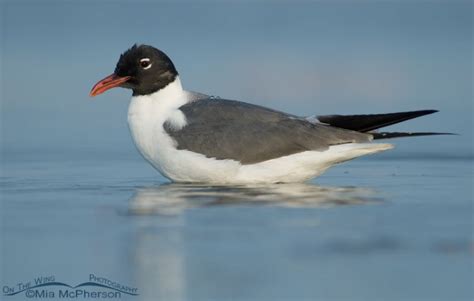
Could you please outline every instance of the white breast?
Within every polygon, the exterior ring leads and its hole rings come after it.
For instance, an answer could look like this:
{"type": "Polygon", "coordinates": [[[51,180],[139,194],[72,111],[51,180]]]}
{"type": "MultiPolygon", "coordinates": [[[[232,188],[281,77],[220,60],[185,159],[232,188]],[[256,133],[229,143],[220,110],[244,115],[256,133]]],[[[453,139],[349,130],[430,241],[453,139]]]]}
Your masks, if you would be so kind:
{"type": "Polygon", "coordinates": [[[183,182],[217,182],[235,177],[241,163],[231,160],[217,160],[186,150],[177,150],[175,142],[164,130],[163,126],[166,121],[173,128],[177,130],[186,125],[186,118],[179,108],[188,101],[189,93],[183,90],[178,76],[175,81],[164,88],[150,95],[132,97],[128,113],[128,122],[132,137],[139,151],[158,171],[171,180],[183,182]]]}

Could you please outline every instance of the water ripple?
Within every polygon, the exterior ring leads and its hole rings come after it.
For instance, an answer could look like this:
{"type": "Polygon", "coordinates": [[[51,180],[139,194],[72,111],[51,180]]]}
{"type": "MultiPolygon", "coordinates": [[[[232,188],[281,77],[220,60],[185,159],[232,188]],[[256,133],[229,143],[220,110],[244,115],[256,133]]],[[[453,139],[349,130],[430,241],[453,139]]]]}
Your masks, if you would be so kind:
{"type": "Polygon", "coordinates": [[[299,183],[294,184],[251,185],[239,186],[220,186],[177,184],[165,184],[158,186],[138,188],[130,200],[129,214],[156,214],[171,215],[178,214],[187,209],[199,207],[239,205],[251,206],[255,205],[266,206],[295,207],[293,208],[325,207],[345,205],[359,205],[379,202],[383,200],[372,189],[357,187],[333,187],[299,183]]]}

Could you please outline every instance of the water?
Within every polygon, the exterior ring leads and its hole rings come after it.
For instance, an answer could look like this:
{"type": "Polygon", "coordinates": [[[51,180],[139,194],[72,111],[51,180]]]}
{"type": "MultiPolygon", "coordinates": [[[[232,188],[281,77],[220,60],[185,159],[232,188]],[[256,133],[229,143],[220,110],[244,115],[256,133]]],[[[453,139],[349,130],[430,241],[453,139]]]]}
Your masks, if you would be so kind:
{"type": "MultiPolygon", "coordinates": [[[[121,300],[472,300],[474,296],[472,287],[474,250],[473,237],[473,163],[472,159],[453,158],[433,159],[411,158],[389,160],[379,156],[345,163],[308,184],[240,186],[235,187],[169,184],[145,163],[137,157],[110,157],[92,154],[85,156],[48,156],[20,154],[3,158],[1,181],[1,257],[2,287],[30,280],[39,276],[54,276],[55,280],[74,285],[87,281],[91,273],[138,289],[138,296],[122,295],[121,300]]],[[[21,293],[14,296],[3,296],[0,300],[25,300],[25,295],[21,293]]]]}

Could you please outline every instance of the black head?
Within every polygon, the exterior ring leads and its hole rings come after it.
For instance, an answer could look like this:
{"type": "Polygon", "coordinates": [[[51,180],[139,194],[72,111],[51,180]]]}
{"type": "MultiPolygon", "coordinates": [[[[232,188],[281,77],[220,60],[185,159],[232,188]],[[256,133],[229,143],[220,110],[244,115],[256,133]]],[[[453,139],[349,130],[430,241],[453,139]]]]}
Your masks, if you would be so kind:
{"type": "Polygon", "coordinates": [[[134,96],[139,95],[145,95],[153,93],[163,88],[175,80],[178,74],[172,62],[166,54],[159,50],[151,46],[145,45],[134,45],[121,55],[115,69],[114,73],[108,77],[98,82],[91,91],[91,97],[100,94],[111,88],[119,86],[120,87],[132,89],[134,96]]]}

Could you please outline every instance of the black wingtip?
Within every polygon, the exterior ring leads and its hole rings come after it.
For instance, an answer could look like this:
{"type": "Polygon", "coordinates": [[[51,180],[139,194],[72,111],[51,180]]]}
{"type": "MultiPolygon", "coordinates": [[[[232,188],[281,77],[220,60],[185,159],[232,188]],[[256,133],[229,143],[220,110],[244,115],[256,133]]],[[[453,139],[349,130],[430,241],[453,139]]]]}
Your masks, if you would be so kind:
{"type": "MultiPolygon", "coordinates": [[[[403,117],[407,118],[406,120],[423,116],[439,112],[439,110],[428,109],[430,110],[425,110],[409,111],[394,113],[393,115],[397,115],[401,116],[406,115],[403,117]]],[[[385,114],[387,115],[391,115],[392,114],[385,114]]]]}
{"type": "Polygon", "coordinates": [[[317,116],[317,118],[320,122],[328,124],[332,126],[352,130],[363,132],[367,132],[408,120],[438,112],[438,110],[419,110],[415,111],[407,111],[394,113],[359,115],[335,115],[317,116]]]}
{"type": "MultiPolygon", "coordinates": [[[[417,113],[421,114],[419,116],[427,115],[439,112],[439,110],[435,110],[431,109],[429,110],[425,110],[413,111],[410,113],[417,113]]],[[[405,113],[409,113],[411,112],[407,112],[405,113]]]]}

